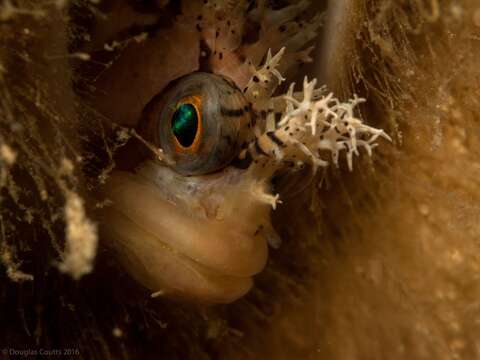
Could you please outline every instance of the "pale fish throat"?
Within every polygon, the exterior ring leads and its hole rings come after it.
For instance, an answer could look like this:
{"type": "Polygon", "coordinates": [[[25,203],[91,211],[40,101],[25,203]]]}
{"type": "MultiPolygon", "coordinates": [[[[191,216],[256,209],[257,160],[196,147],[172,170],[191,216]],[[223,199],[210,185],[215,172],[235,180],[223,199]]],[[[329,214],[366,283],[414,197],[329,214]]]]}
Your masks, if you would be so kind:
{"type": "Polygon", "coordinates": [[[263,270],[268,256],[267,239],[276,242],[278,238],[270,223],[271,206],[277,200],[268,193],[269,185],[248,175],[248,171],[229,167],[220,172],[209,175],[184,177],[154,161],[147,161],[138,168],[135,174],[119,171],[113,172],[105,189],[105,196],[113,200],[113,204],[104,210],[102,221],[109,224],[103,235],[133,277],[140,283],[155,292],[160,291],[171,296],[209,303],[229,303],[244,295],[252,287],[252,276],[263,270]]]}

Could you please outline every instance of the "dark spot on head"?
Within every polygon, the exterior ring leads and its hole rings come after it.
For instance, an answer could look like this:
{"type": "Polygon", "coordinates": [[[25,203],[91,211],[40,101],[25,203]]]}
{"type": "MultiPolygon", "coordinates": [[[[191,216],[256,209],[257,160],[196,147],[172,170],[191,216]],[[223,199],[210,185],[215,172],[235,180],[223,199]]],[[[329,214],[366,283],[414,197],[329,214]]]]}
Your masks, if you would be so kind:
{"type": "Polygon", "coordinates": [[[279,28],[279,31],[282,33],[286,31],[286,26],[285,25],[281,25],[279,28]]]}
{"type": "Polygon", "coordinates": [[[258,83],[260,81],[258,77],[256,75],[253,77],[253,81],[256,83],[258,83]]]}
{"type": "Polygon", "coordinates": [[[202,15],[198,15],[197,18],[197,20],[201,21],[203,18],[203,16],[202,15]]]}
{"type": "Polygon", "coordinates": [[[223,58],[223,54],[221,51],[219,54],[219,59],[222,60],[223,58]]]}

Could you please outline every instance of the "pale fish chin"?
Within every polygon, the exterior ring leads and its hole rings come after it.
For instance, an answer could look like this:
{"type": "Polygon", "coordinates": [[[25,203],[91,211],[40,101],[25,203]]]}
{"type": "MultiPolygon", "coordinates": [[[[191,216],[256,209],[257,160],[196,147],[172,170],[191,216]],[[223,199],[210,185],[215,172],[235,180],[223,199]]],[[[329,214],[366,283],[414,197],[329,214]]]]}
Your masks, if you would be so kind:
{"type": "Polygon", "coordinates": [[[174,296],[205,303],[229,303],[243,296],[252,287],[252,277],[264,268],[268,255],[267,238],[273,229],[270,222],[271,205],[264,199],[269,199],[267,182],[259,182],[249,177],[246,171],[229,167],[221,172],[205,176],[185,177],[153,161],[145,161],[134,173],[114,170],[105,188],[105,196],[113,203],[102,210],[102,224],[109,224],[102,229],[102,235],[106,242],[117,254],[122,264],[135,279],[153,292],[159,291],[174,296]]]}

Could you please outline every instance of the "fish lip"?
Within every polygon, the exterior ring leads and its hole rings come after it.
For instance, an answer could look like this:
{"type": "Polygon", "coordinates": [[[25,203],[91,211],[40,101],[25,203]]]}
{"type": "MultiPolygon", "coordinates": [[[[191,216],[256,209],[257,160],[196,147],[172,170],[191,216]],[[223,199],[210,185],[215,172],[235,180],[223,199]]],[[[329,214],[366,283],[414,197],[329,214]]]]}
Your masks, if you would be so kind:
{"type": "MultiPolygon", "coordinates": [[[[106,235],[104,229],[100,228],[102,238],[110,238],[109,246],[118,253],[120,262],[135,280],[150,290],[154,293],[159,291],[170,297],[183,301],[208,304],[228,304],[244,296],[253,286],[253,274],[248,276],[238,276],[227,274],[216,268],[209,267],[174,249],[162,243],[155,234],[145,232],[134,239],[143,241],[154,238],[156,242],[155,250],[148,252],[149,259],[145,259],[145,251],[138,253],[138,247],[132,248],[132,242],[123,242],[110,233],[106,235]],[[160,242],[164,249],[157,249],[160,242]],[[175,268],[174,275],[171,275],[172,268],[175,268]],[[111,241],[112,237],[116,239],[111,241]]],[[[118,227],[119,217],[124,218],[130,231],[143,233],[141,227],[132,223],[130,219],[119,210],[111,209],[103,214],[108,223],[112,223],[112,216],[118,227]]]]}
{"type": "Polygon", "coordinates": [[[149,238],[155,238],[154,234],[146,232],[119,211],[110,209],[110,211],[103,213],[103,219],[111,223],[112,219],[116,222],[119,234],[109,232],[105,233],[105,229],[100,228],[102,238],[115,238],[115,242],[110,240],[109,245],[117,254],[121,263],[135,280],[153,292],[152,297],[158,292],[169,297],[184,301],[192,301],[196,303],[215,304],[225,304],[233,302],[246,294],[251,288],[253,284],[252,276],[241,277],[229,275],[216,270],[208,268],[201,264],[169,247],[148,252],[140,249],[130,241],[119,241],[125,234],[125,230],[135,233],[135,239],[145,240],[149,238]],[[170,274],[173,268],[175,275],[170,274]]]}
{"type": "MultiPolygon", "coordinates": [[[[253,199],[245,198],[243,194],[249,194],[250,190],[245,187],[244,180],[245,172],[228,166],[220,171],[205,175],[185,177],[160,163],[153,161],[146,161],[136,170],[137,181],[150,186],[155,189],[152,196],[156,196],[159,203],[166,202],[171,205],[172,212],[178,210],[185,213],[192,222],[196,220],[200,232],[204,225],[218,230],[213,233],[212,241],[224,238],[231,239],[219,241],[221,250],[225,253],[231,253],[230,261],[235,262],[239,258],[249,257],[255,259],[256,265],[249,269],[231,269],[220,264],[215,267],[211,261],[202,261],[202,256],[196,256],[190,252],[174,246],[179,251],[196,262],[226,274],[237,276],[255,275],[263,270],[268,257],[268,246],[265,236],[259,234],[258,229],[264,227],[261,223],[256,224],[257,218],[267,218],[270,225],[270,205],[255,203],[253,199]],[[249,204],[237,213],[224,216],[208,208],[224,204],[216,195],[238,191],[242,194],[240,202],[249,204]],[[201,210],[199,204],[192,205],[198,198],[202,199],[201,210]],[[194,208],[195,214],[189,213],[194,208]],[[227,190],[221,188],[226,185],[227,190]],[[261,208],[260,212],[254,211],[261,208]]],[[[235,203],[239,199],[226,199],[219,197],[229,204],[235,203]]]]}
{"type": "MultiPolygon", "coordinates": [[[[226,225],[218,225],[210,239],[204,239],[210,232],[204,232],[203,240],[208,240],[204,245],[209,242],[218,244],[213,246],[213,250],[218,252],[219,256],[210,256],[189,251],[174,241],[167,242],[162,240],[162,225],[157,232],[149,225],[149,221],[144,221],[148,214],[136,213],[131,208],[132,201],[141,201],[142,196],[153,204],[161,209],[162,213],[169,214],[162,221],[171,216],[171,222],[187,222],[178,236],[182,237],[182,230],[189,234],[194,225],[206,221],[206,227],[211,226],[215,229],[215,224],[204,219],[192,219],[182,213],[181,209],[175,209],[175,205],[160,196],[160,190],[152,182],[133,173],[118,171],[113,171],[103,194],[114,202],[101,211],[105,217],[104,224],[115,224],[118,220],[118,216],[125,217],[135,225],[146,232],[154,240],[159,251],[167,251],[171,255],[175,255],[180,265],[200,274],[200,280],[209,283],[212,277],[216,283],[220,282],[222,287],[228,287],[229,296],[215,295],[213,302],[228,302],[244,295],[251,288],[252,277],[262,271],[266,263],[268,255],[268,248],[265,239],[255,239],[253,235],[226,225]],[[127,189],[134,191],[133,195],[129,193],[127,189]],[[238,244],[245,244],[244,248],[238,244]]],[[[148,268],[141,270],[143,275],[136,275],[138,281],[153,290],[157,290],[162,279],[155,279],[148,268]],[[143,281],[150,276],[151,281],[143,281]]],[[[101,232],[106,234],[106,238],[110,237],[109,243],[119,252],[125,251],[119,248],[118,239],[108,235],[108,228],[101,232]]],[[[143,264],[131,264],[126,267],[139,267],[143,264]]],[[[182,289],[175,289],[174,293],[181,294],[182,289]]],[[[141,256],[137,256],[137,261],[142,262],[141,256]]],[[[172,238],[177,234],[170,232],[172,238]]],[[[167,255],[157,254],[160,258],[167,255]]],[[[132,248],[127,251],[136,251],[132,248]]]]}

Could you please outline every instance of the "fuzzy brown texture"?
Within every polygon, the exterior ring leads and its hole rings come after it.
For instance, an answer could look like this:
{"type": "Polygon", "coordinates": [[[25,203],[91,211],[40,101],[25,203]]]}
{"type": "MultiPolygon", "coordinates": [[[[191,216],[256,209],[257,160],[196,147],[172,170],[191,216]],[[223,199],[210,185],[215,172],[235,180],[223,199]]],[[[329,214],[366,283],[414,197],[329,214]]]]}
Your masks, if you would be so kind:
{"type": "MultiPolygon", "coordinates": [[[[395,138],[392,145],[382,146],[373,160],[363,157],[350,174],[344,168],[326,173],[322,189],[306,193],[305,198],[285,203],[274,216],[285,243],[272,253],[269,266],[257,279],[255,290],[233,305],[205,309],[160,299],[151,299],[101,249],[95,272],[76,282],[58,272],[52,261],[62,261],[65,232],[64,208],[67,191],[86,192],[87,210],[96,205],[87,192],[98,180],[90,175],[85,191],[81,174],[72,175],[62,163],[64,157],[74,161],[77,150],[92,164],[103,154],[107,164],[116,140],[101,136],[82,149],[77,141],[77,122],[91,120],[93,114],[85,114],[87,103],[72,94],[67,60],[65,13],[55,8],[42,9],[58,16],[38,17],[18,14],[0,23],[1,94],[1,142],[9,147],[0,149],[2,161],[2,197],[2,262],[7,270],[0,283],[0,348],[78,348],[80,358],[257,359],[475,359],[479,357],[479,254],[480,141],[480,39],[479,4],[474,0],[444,2],[417,0],[391,1],[353,0],[349,20],[327,78],[331,89],[348,97],[353,91],[369,100],[362,113],[369,124],[384,129],[395,138]],[[19,283],[9,280],[9,269],[33,274],[35,280],[19,283]],[[22,124],[23,133],[11,130],[16,118],[22,124]],[[50,195],[44,202],[42,188],[50,195]],[[75,101],[82,103],[75,113],[75,101]],[[22,197],[17,202],[15,188],[22,197]]],[[[100,135],[105,131],[101,122],[91,121],[88,125],[100,135]]],[[[30,8],[32,1],[20,5],[30,8]]]]}
{"type": "MultiPolygon", "coordinates": [[[[0,173],[1,178],[0,247],[5,255],[2,261],[7,268],[19,270],[22,254],[38,251],[37,256],[59,263],[72,260],[70,254],[64,252],[64,236],[69,242],[76,229],[90,222],[83,214],[83,202],[67,215],[63,208],[71,199],[78,198],[83,191],[81,170],[82,157],[76,134],[78,130],[75,111],[75,100],[71,82],[72,77],[67,50],[68,39],[66,17],[53,5],[27,1],[12,3],[7,1],[0,8],[0,13],[3,19],[0,25],[1,48],[0,53],[0,115],[0,173]],[[69,229],[65,229],[65,216],[77,224],[69,229]]],[[[69,263],[64,266],[64,271],[86,272],[81,261],[75,270],[69,263]]],[[[75,238],[82,244],[84,235],[89,236],[84,227],[75,238]]],[[[28,280],[24,275],[15,280],[28,280]]],[[[96,234],[92,230],[92,237],[96,243],[96,234]]]]}
{"type": "MultiPolygon", "coordinates": [[[[353,90],[369,100],[362,114],[368,121],[394,135],[395,145],[383,147],[371,166],[358,166],[352,175],[342,173],[332,177],[329,187],[321,191],[318,212],[321,234],[316,252],[307,254],[304,261],[311,262],[312,276],[308,282],[306,296],[284,307],[260,333],[254,332],[246,348],[238,347],[233,352],[254,354],[252,358],[301,359],[475,359],[479,357],[479,243],[479,215],[480,185],[479,180],[480,90],[480,29],[475,21],[480,7],[475,1],[454,1],[441,4],[436,1],[358,1],[353,4],[348,18],[351,24],[340,40],[328,79],[333,89],[349,95],[353,90]]],[[[313,225],[299,224],[300,233],[314,231],[313,225]]]]}

